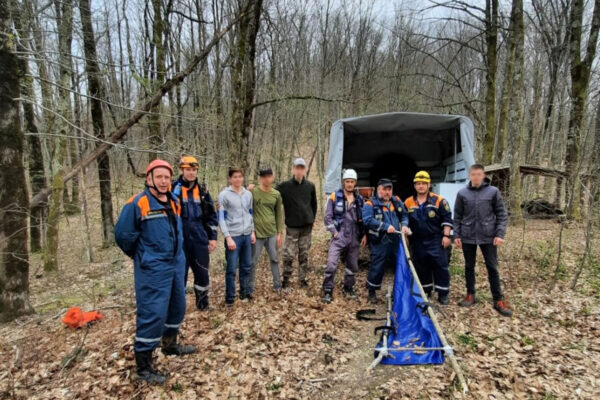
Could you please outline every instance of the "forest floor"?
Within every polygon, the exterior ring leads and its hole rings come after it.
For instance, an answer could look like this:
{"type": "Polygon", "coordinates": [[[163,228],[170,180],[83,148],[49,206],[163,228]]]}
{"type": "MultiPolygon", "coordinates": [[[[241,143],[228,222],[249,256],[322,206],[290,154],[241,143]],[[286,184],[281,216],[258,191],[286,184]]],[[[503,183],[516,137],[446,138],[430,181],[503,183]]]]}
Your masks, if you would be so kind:
{"type": "MultiPolygon", "coordinates": [[[[196,312],[192,294],[188,294],[187,314],[181,330],[182,342],[196,345],[198,353],[183,358],[167,357],[155,351],[157,368],[171,375],[165,386],[151,387],[135,382],[132,345],[135,329],[135,305],[132,264],[115,246],[104,249],[94,244],[93,262],[86,261],[84,224],[81,214],[64,218],[60,251],[60,272],[50,274],[42,272],[39,255],[33,255],[31,267],[31,302],[37,312],[0,327],[0,399],[102,399],[106,398],[143,399],[271,399],[416,399],[520,399],[599,398],[600,391],[600,246],[595,245],[595,263],[583,272],[575,292],[569,286],[583,248],[583,231],[579,225],[570,225],[564,230],[563,255],[555,288],[550,289],[556,263],[558,223],[551,221],[527,220],[524,226],[510,226],[506,245],[500,250],[501,272],[506,294],[516,313],[513,318],[503,318],[493,310],[485,270],[480,259],[477,266],[479,303],[469,310],[456,306],[465,292],[461,251],[454,251],[451,269],[451,303],[438,318],[456,353],[471,390],[467,395],[458,390],[450,364],[439,366],[395,367],[382,365],[369,374],[364,369],[370,364],[378,337],[372,333],[377,322],[357,322],[355,312],[366,307],[365,267],[358,274],[359,301],[344,299],[338,286],[333,304],[323,305],[319,299],[329,236],[320,223],[316,224],[311,255],[310,289],[303,290],[293,281],[292,289],[280,296],[270,289],[270,272],[264,258],[259,268],[256,298],[251,302],[237,302],[231,310],[224,307],[223,251],[221,242],[211,261],[211,311],[196,312]],[[65,327],[60,320],[69,306],[101,310],[105,319],[85,329],[73,330],[65,327]]],[[[100,243],[99,206],[90,200],[91,236],[95,244],[100,243]]],[[[386,281],[391,281],[392,271],[386,272],[386,281]]],[[[378,308],[383,313],[384,305],[382,299],[378,308]]],[[[121,202],[129,195],[123,192],[121,202]]]]}

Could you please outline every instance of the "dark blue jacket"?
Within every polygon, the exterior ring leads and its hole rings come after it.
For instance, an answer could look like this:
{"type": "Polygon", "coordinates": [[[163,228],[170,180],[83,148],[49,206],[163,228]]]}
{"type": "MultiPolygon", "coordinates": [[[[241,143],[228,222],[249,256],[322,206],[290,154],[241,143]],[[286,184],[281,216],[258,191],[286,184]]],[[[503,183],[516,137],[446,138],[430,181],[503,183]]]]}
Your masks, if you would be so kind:
{"type": "Polygon", "coordinates": [[[419,204],[416,196],[412,196],[405,200],[405,205],[408,211],[409,221],[409,226],[413,234],[412,238],[423,238],[423,239],[442,236],[444,226],[452,227],[452,215],[448,202],[440,195],[431,192],[427,194],[427,199],[423,204],[419,204]]]}
{"type": "Polygon", "coordinates": [[[469,185],[458,192],[454,208],[454,234],[456,238],[460,238],[463,243],[472,244],[492,244],[494,237],[504,238],[508,221],[508,216],[500,191],[495,187],[490,185],[490,181],[487,177],[479,188],[472,187],[470,182],[469,185]]]}
{"type": "Polygon", "coordinates": [[[183,250],[183,233],[178,200],[169,193],[169,203],[176,217],[176,228],[170,221],[166,210],[147,189],[141,193],[130,198],[122,209],[115,227],[115,241],[125,254],[133,259],[135,264],[143,269],[167,268],[185,264],[185,258],[183,250]]]}
{"type": "Polygon", "coordinates": [[[378,243],[382,238],[391,224],[398,232],[402,226],[408,226],[409,222],[407,212],[403,203],[398,196],[393,196],[391,200],[386,205],[376,195],[371,199],[366,201],[363,207],[363,223],[368,233],[368,238],[371,243],[378,243]]]}
{"type": "Polygon", "coordinates": [[[181,175],[178,180],[173,183],[173,194],[179,198],[182,207],[181,216],[183,223],[184,240],[203,245],[207,245],[209,240],[216,240],[218,223],[217,215],[213,201],[208,191],[197,182],[197,180],[188,186],[181,175]]]}

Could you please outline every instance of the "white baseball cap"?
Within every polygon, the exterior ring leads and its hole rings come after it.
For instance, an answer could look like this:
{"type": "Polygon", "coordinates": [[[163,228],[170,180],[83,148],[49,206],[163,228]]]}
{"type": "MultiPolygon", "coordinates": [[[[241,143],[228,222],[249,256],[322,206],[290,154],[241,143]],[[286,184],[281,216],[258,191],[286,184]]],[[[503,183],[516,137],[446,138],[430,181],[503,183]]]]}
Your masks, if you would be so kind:
{"type": "Polygon", "coordinates": [[[347,169],[343,171],[342,181],[343,180],[351,179],[356,181],[357,179],[357,174],[355,170],[353,169],[347,169]]]}
{"type": "Polygon", "coordinates": [[[293,161],[293,165],[294,167],[298,166],[302,166],[306,167],[306,163],[304,159],[302,158],[297,158],[293,161]]]}

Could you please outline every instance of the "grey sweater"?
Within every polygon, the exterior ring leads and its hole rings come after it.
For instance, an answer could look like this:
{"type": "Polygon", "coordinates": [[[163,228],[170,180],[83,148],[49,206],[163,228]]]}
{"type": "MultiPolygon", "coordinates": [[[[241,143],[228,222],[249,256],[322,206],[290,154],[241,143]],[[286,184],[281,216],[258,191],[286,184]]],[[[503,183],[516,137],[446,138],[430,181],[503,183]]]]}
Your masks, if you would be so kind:
{"type": "Polygon", "coordinates": [[[219,193],[218,199],[219,207],[218,216],[219,226],[225,238],[229,236],[234,237],[251,234],[254,229],[252,203],[253,205],[252,193],[244,188],[240,195],[230,186],[219,193]]]}
{"type": "Polygon", "coordinates": [[[495,187],[490,185],[490,181],[487,177],[481,186],[476,188],[469,183],[468,186],[460,190],[457,195],[454,207],[454,233],[456,238],[460,238],[463,243],[472,244],[492,244],[494,237],[504,238],[508,221],[508,216],[500,191],[495,187]]]}

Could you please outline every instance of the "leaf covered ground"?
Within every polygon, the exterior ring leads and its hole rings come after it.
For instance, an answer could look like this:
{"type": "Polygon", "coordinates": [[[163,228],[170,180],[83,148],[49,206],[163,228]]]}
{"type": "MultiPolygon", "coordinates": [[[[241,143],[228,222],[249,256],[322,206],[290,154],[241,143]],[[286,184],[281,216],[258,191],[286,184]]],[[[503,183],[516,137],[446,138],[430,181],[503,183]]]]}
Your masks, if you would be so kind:
{"type": "MultiPolygon", "coordinates": [[[[527,221],[525,227],[510,227],[507,244],[500,252],[502,280],[516,315],[511,319],[501,317],[493,311],[484,268],[479,261],[477,273],[480,303],[470,310],[457,307],[464,290],[460,251],[454,251],[452,266],[451,303],[439,318],[472,390],[466,395],[459,392],[450,366],[378,367],[373,373],[365,373],[378,338],[372,334],[377,322],[358,322],[355,317],[356,310],[367,308],[364,267],[358,276],[359,301],[344,299],[338,286],[333,304],[323,305],[319,299],[328,239],[319,223],[314,235],[309,289],[300,289],[294,280],[292,290],[279,296],[270,289],[270,272],[264,258],[258,272],[257,296],[253,302],[237,302],[231,310],[224,307],[223,249],[218,250],[211,263],[212,310],[202,313],[194,310],[192,294],[188,294],[188,306],[181,341],[196,345],[199,353],[184,358],[166,357],[156,351],[157,368],[171,375],[165,387],[150,387],[134,382],[133,338],[135,330],[135,307],[131,263],[116,248],[94,249],[94,263],[85,261],[78,216],[70,216],[63,231],[74,237],[61,243],[61,271],[56,274],[43,274],[34,257],[31,270],[31,299],[37,313],[0,326],[0,398],[29,399],[102,399],[106,398],[209,399],[412,399],[416,398],[517,399],[600,398],[600,268],[596,262],[585,270],[575,291],[568,288],[582,249],[583,232],[577,224],[565,229],[564,251],[555,289],[549,290],[556,263],[557,223],[550,221],[527,221]],[[105,315],[104,320],[84,330],[65,329],[60,320],[67,307],[75,305],[87,310],[98,309],[105,315]]],[[[392,271],[387,271],[386,280],[390,281],[392,271]]],[[[377,307],[383,312],[383,302],[377,307]]]]}

